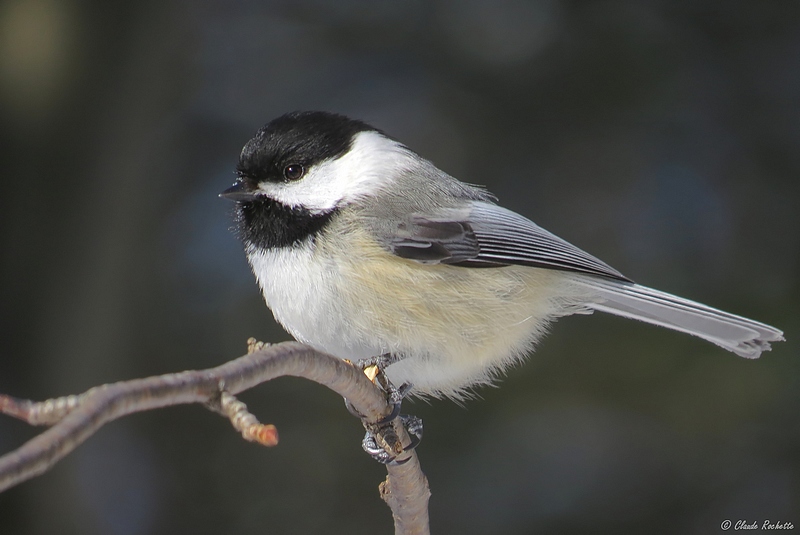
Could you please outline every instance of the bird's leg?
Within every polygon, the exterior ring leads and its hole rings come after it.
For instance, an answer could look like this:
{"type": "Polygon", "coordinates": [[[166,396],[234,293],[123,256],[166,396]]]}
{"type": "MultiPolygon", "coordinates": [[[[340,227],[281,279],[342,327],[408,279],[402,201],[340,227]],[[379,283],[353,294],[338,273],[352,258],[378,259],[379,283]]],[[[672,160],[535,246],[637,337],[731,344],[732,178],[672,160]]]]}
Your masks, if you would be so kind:
{"type": "Polygon", "coordinates": [[[345,403],[349,412],[360,419],[367,431],[362,443],[362,448],[374,459],[383,464],[401,464],[409,459],[397,462],[396,457],[403,452],[412,450],[420,443],[422,436],[422,420],[418,417],[400,414],[401,403],[413,386],[409,383],[405,383],[396,388],[384,373],[386,368],[400,359],[391,353],[360,360],[354,365],[362,370],[372,382],[378,386],[386,393],[387,401],[392,407],[390,414],[375,422],[370,422],[361,414],[345,398],[345,403]],[[393,421],[398,417],[411,438],[411,443],[403,448],[393,426],[393,421]]]}

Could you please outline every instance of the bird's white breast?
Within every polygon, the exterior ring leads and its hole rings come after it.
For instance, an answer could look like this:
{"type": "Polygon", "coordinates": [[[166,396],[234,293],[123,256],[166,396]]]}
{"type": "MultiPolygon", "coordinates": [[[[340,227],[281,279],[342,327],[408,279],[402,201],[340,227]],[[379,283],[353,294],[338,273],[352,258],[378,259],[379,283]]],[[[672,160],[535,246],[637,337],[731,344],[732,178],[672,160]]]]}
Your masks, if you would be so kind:
{"type": "Polygon", "coordinates": [[[344,358],[355,360],[375,355],[378,348],[359,343],[353,343],[352,333],[347,332],[346,322],[342,321],[342,315],[348,313],[342,308],[341,275],[335,261],[322,255],[314,247],[286,247],[248,252],[248,258],[265,300],[277,321],[298,340],[322,351],[344,358]]]}

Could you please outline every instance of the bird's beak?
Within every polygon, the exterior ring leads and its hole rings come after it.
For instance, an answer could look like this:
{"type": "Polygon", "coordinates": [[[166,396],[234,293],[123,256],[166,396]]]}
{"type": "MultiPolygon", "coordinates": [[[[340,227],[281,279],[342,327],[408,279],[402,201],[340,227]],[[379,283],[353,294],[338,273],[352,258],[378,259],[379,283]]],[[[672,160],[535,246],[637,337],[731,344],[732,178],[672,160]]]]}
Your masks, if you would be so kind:
{"type": "Polygon", "coordinates": [[[257,198],[257,194],[249,188],[245,182],[240,180],[230,187],[219,194],[220,197],[226,199],[238,202],[247,202],[255,200],[257,198]]]}

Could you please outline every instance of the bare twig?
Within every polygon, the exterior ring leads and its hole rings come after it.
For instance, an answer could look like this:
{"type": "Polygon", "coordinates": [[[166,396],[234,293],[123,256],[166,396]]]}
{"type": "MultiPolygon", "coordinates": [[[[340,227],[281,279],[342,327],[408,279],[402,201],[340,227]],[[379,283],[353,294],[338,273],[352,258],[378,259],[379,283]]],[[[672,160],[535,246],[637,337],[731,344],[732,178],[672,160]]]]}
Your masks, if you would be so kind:
{"type": "Polygon", "coordinates": [[[396,466],[389,466],[387,478],[379,487],[380,493],[383,499],[392,510],[395,527],[395,533],[420,534],[429,534],[428,517],[428,503],[430,496],[428,481],[421,469],[418,458],[415,454],[407,463],[396,466]]]}
{"type": "MultiPolygon", "coordinates": [[[[348,399],[358,412],[373,422],[392,412],[379,389],[358,369],[343,361],[294,342],[270,346],[250,345],[254,352],[212,369],[171,374],[110,384],[93,388],[81,395],[64,397],[38,403],[0,395],[0,412],[22,419],[34,425],[53,425],[16,450],[0,457],[0,491],[43,473],[108,422],[132,413],[185,403],[201,403],[228,417],[245,438],[269,445],[277,443],[277,433],[272,426],[261,424],[234,395],[274,378],[287,375],[306,378],[326,386],[348,399]]],[[[380,488],[382,497],[391,508],[397,534],[429,534],[427,507],[429,492],[427,482],[414,451],[406,451],[397,458],[405,464],[387,466],[388,476],[380,488]]],[[[397,418],[393,426],[402,445],[411,441],[397,418]]]]}
{"type": "Polygon", "coordinates": [[[251,413],[247,409],[247,405],[225,390],[221,390],[217,399],[210,401],[205,405],[210,409],[228,418],[236,430],[240,432],[244,439],[252,442],[256,442],[268,447],[272,447],[278,445],[278,435],[277,428],[271,424],[263,424],[251,413]]]}

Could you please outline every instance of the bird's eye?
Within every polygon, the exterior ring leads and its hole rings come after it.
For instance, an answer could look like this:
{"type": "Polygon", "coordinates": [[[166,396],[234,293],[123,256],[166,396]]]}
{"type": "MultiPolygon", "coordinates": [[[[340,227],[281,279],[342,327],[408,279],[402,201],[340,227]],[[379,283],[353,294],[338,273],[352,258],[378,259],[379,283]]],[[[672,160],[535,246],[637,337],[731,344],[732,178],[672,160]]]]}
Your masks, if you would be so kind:
{"type": "Polygon", "coordinates": [[[304,167],[299,164],[290,164],[284,168],[283,174],[286,179],[294,181],[300,179],[304,175],[305,171],[304,167]]]}

